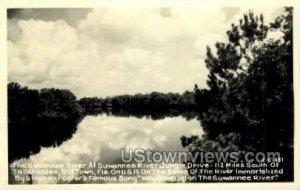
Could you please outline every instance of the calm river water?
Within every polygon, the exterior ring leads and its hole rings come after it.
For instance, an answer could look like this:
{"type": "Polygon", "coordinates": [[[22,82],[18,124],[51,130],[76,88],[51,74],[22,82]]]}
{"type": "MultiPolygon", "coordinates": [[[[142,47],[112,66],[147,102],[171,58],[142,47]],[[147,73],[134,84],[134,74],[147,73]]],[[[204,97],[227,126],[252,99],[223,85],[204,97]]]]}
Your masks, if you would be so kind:
{"type": "MultiPolygon", "coordinates": [[[[155,151],[183,151],[180,138],[183,135],[187,136],[196,135],[201,136],[203,131],[198,120],[194,119],[188,121],[182,117],[168,117],[158,120],[153,120],[150,118],[120,117],[101,115],[96,116],[89,116],[85,117],[78,127],[77,131],[71,139],[65,142],[60,147],[44,148],[37,154],[29,157],[31,158],[16,161],[22,163],[26,163],[30,162],[35,163],[84,163],[96,161],[103,164],[116,163],[120,162],[121,158],[121,149],[138,148],[149,149],[155,151]]],[[[38,183],[38,181],[33,180],[33,183],[38,183]]]]}

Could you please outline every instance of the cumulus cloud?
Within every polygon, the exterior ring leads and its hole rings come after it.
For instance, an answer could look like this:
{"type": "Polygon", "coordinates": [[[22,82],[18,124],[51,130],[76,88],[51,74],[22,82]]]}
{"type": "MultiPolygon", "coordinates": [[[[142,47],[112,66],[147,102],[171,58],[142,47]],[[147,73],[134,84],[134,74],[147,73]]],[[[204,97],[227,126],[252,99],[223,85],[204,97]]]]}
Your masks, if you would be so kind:
{"type": "Polygon", "coordinates": [[[17,81],[30,87],[39,88],[49,87],[68,88],[73,89],[76,85],[76,77],[80,76],[82,68],[84,67],[85,59],[90,59],[86,56],[92,52],[87,49],[81,48],[83,42],[79,38],[75,29],[66,24],[64,21],[48,22],[33,20],[25,21],[21,20],[17,22],[17,24],[21,31],[19,39],[14,42],[10,41],[8,43],[8,63],[9,81],[17,81]]]}
{"type": "MultiPolygon", "coordinates": [[[[34,15],[34,10],[29,11],[34,17],[30,20],[26,15],[26,20],[22,20],[21,16],[10,19],[8,23],[8,69],[9,81],[16,81],[33,88],[44,88],[48,87],[65,88],[72,90],[78,97],[89,96],[108,96],[128,93],[133,94],[139,92],[143,93],[155,91],[168,92],[181,92],[191,89],[196,82],[202,87],[206,86],[207,71],[204,62],[207,44],[213,46],[216,41],[224,41],[226,37],[225,33],[231,22],[237,22],[243,12],[248,12],[243,8],[228,9],[206,8],[199,9],[193,8],[105,8],[91,10],[88,14],[77,21],[73,20],[70,26],[70,19],[72,14],[76,14],[76,9],[68,11],[66,19],[53,17],[38,19],[41,11],[34,15]]],[[[256,9],[266,14],[266,21],[274,17],[274,9],[256,9]]]]}

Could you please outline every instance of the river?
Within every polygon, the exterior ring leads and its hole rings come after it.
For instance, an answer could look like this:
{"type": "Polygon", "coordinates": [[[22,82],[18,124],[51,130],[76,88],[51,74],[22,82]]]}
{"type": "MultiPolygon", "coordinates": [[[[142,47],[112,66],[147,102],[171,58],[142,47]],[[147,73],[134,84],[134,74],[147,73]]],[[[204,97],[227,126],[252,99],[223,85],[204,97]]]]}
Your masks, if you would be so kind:
{"type": "MultiPolygon", "coordinates": [[[[42,148],[38,154],[32,155],[27,159],[23,159],[14,161],[20,163],[31,163],[35,164],[50,163],[62,163],[66,164],[73,163],[83,163],[96,162],[102,165],[116,163],[120,163],[121,157],[121,150],[123,147],[126,152],[130,149],[134,150],[139,149],[155,151],[185,151],[181,144],[180,136],[187,136],[196,135],[201,137],[203,133],[200,123],[197,119],[192,119],[188,120],[181,116],[173,117],[167,117],[163,119],[154,120],[149,117],[135,118],[137,117],[122,117],[108,116],[104,114],[103,115],[93,116],[87,116],[79,123],[77,131],[70,140],[65,141],[62,145],[56,147],[42,148]]],[[[32,173],[32,183],[45,183],[35,179],[32,173]]],[[[149,181],[152,182],[166,182],[164,179],[156,181],[149,181]]],[[[48,183],[59,183],[59,181],[54,181],[48,183]]],[[[64,181],[65,183],[69,181],[64,181]]]]}

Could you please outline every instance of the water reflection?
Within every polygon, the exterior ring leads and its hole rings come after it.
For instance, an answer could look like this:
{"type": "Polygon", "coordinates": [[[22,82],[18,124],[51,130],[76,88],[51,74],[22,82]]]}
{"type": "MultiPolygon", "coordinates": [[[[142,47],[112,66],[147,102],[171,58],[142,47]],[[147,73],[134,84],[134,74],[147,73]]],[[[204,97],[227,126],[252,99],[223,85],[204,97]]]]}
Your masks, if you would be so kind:
{"type": "Polygon", "coordinates": [[[91,110],[93,111],[86,113],[89,115],[94,115],[105,114],[109,116],[127,117],[131,117],[133,116],[137,118],[144,118],[142,117],[150,118],[154,120],[158,120],[163,119],[167,117],[176,117],[181,116],[185,118],[187,119],[185,120],[190,120],[198,117],[199,113],[195,110],[191,109],[187,109],[181,108],[183,109],[175,108],[165,108],[161,107],[163,108],[151,109],[141,109],[143,108],[137,109],[138,108],[133,109],[129,108],[115,108],[107,109],[91,110]]]}
{"type": "Polygon", "coordinates": [[[183,135],[189,136],[194,135],[202,136],[203,132],[198,120],[192,119],[188,121],[184,118],[180,116],[179,117],[167,118],[159,120],[155,120],[144,117],[143,118],[129,117],[118,117],[103,115],[97,116],[88,116],[79,124],[77,132],[74,134],[73,138],[65,142],[59,147],[42,148],[39,154],[33,155],[28,159],[21,160],[21,162],[48,163],[83,163],[93,161],[97,161],[103,163],[119,163],[121,155],[120,150],[122,148],[137,148],[150,149],[154,151],[180,151],[185,149],[181,145],[180,137],[183,135]]]}

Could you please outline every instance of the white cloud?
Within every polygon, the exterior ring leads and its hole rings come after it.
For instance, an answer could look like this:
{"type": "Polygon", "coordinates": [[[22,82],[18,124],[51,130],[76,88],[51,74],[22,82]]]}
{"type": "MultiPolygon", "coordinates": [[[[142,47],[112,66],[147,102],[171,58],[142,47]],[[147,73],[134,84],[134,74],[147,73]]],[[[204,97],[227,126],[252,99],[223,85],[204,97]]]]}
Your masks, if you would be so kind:
{"type": "MultiPolygon", "coordinates": [[[[236,13],[229,16],[223,9],[209,8],[198,9],[188,8],[152,9],[146,8],[140,9],[114,8],[112,9],[94,9],[84,18],[79,23],[77,27],[72,27],[62,20],[47,21],[37,20],[9,20],[8,63],[10,81],[16,81],[33,88],[43,88],[47,87],[66,88],[71,90],[78,96],[103,96],[130,93],[158,91],[166,92],[170,91],[179,92],[192,89],[194,84],[198,83],[202,87],[206,86],[206,78],[207,72],[204,61],[206,50],[206,45],[212,45],[217,41],[226,39],[225,33],[232,21],[237,22],[241,15],[236,13]]],[[[274,9],[270,10],[264,9],[264,13],[274,16],[274,9]]],[[[239,13],[247,11],[241,8],[239,13]]]]}
{"type": "Polygon", "coordinates": [[[84,62],[82,60],[84,57],[84,50],[77,50],[81,43],[79,40],[75,29],[67,25],[64,21],[50,22],[32,20],[26,21],[21,20],[16,23],[22,32],[20,38],[15,42],[9,42],[8,47],[8,58],[9,80],[13,81],[17,81],[34,88],[52,87],[65,88],[71,88],[75,86],[74,79],[79,75],[84,62]]]}

